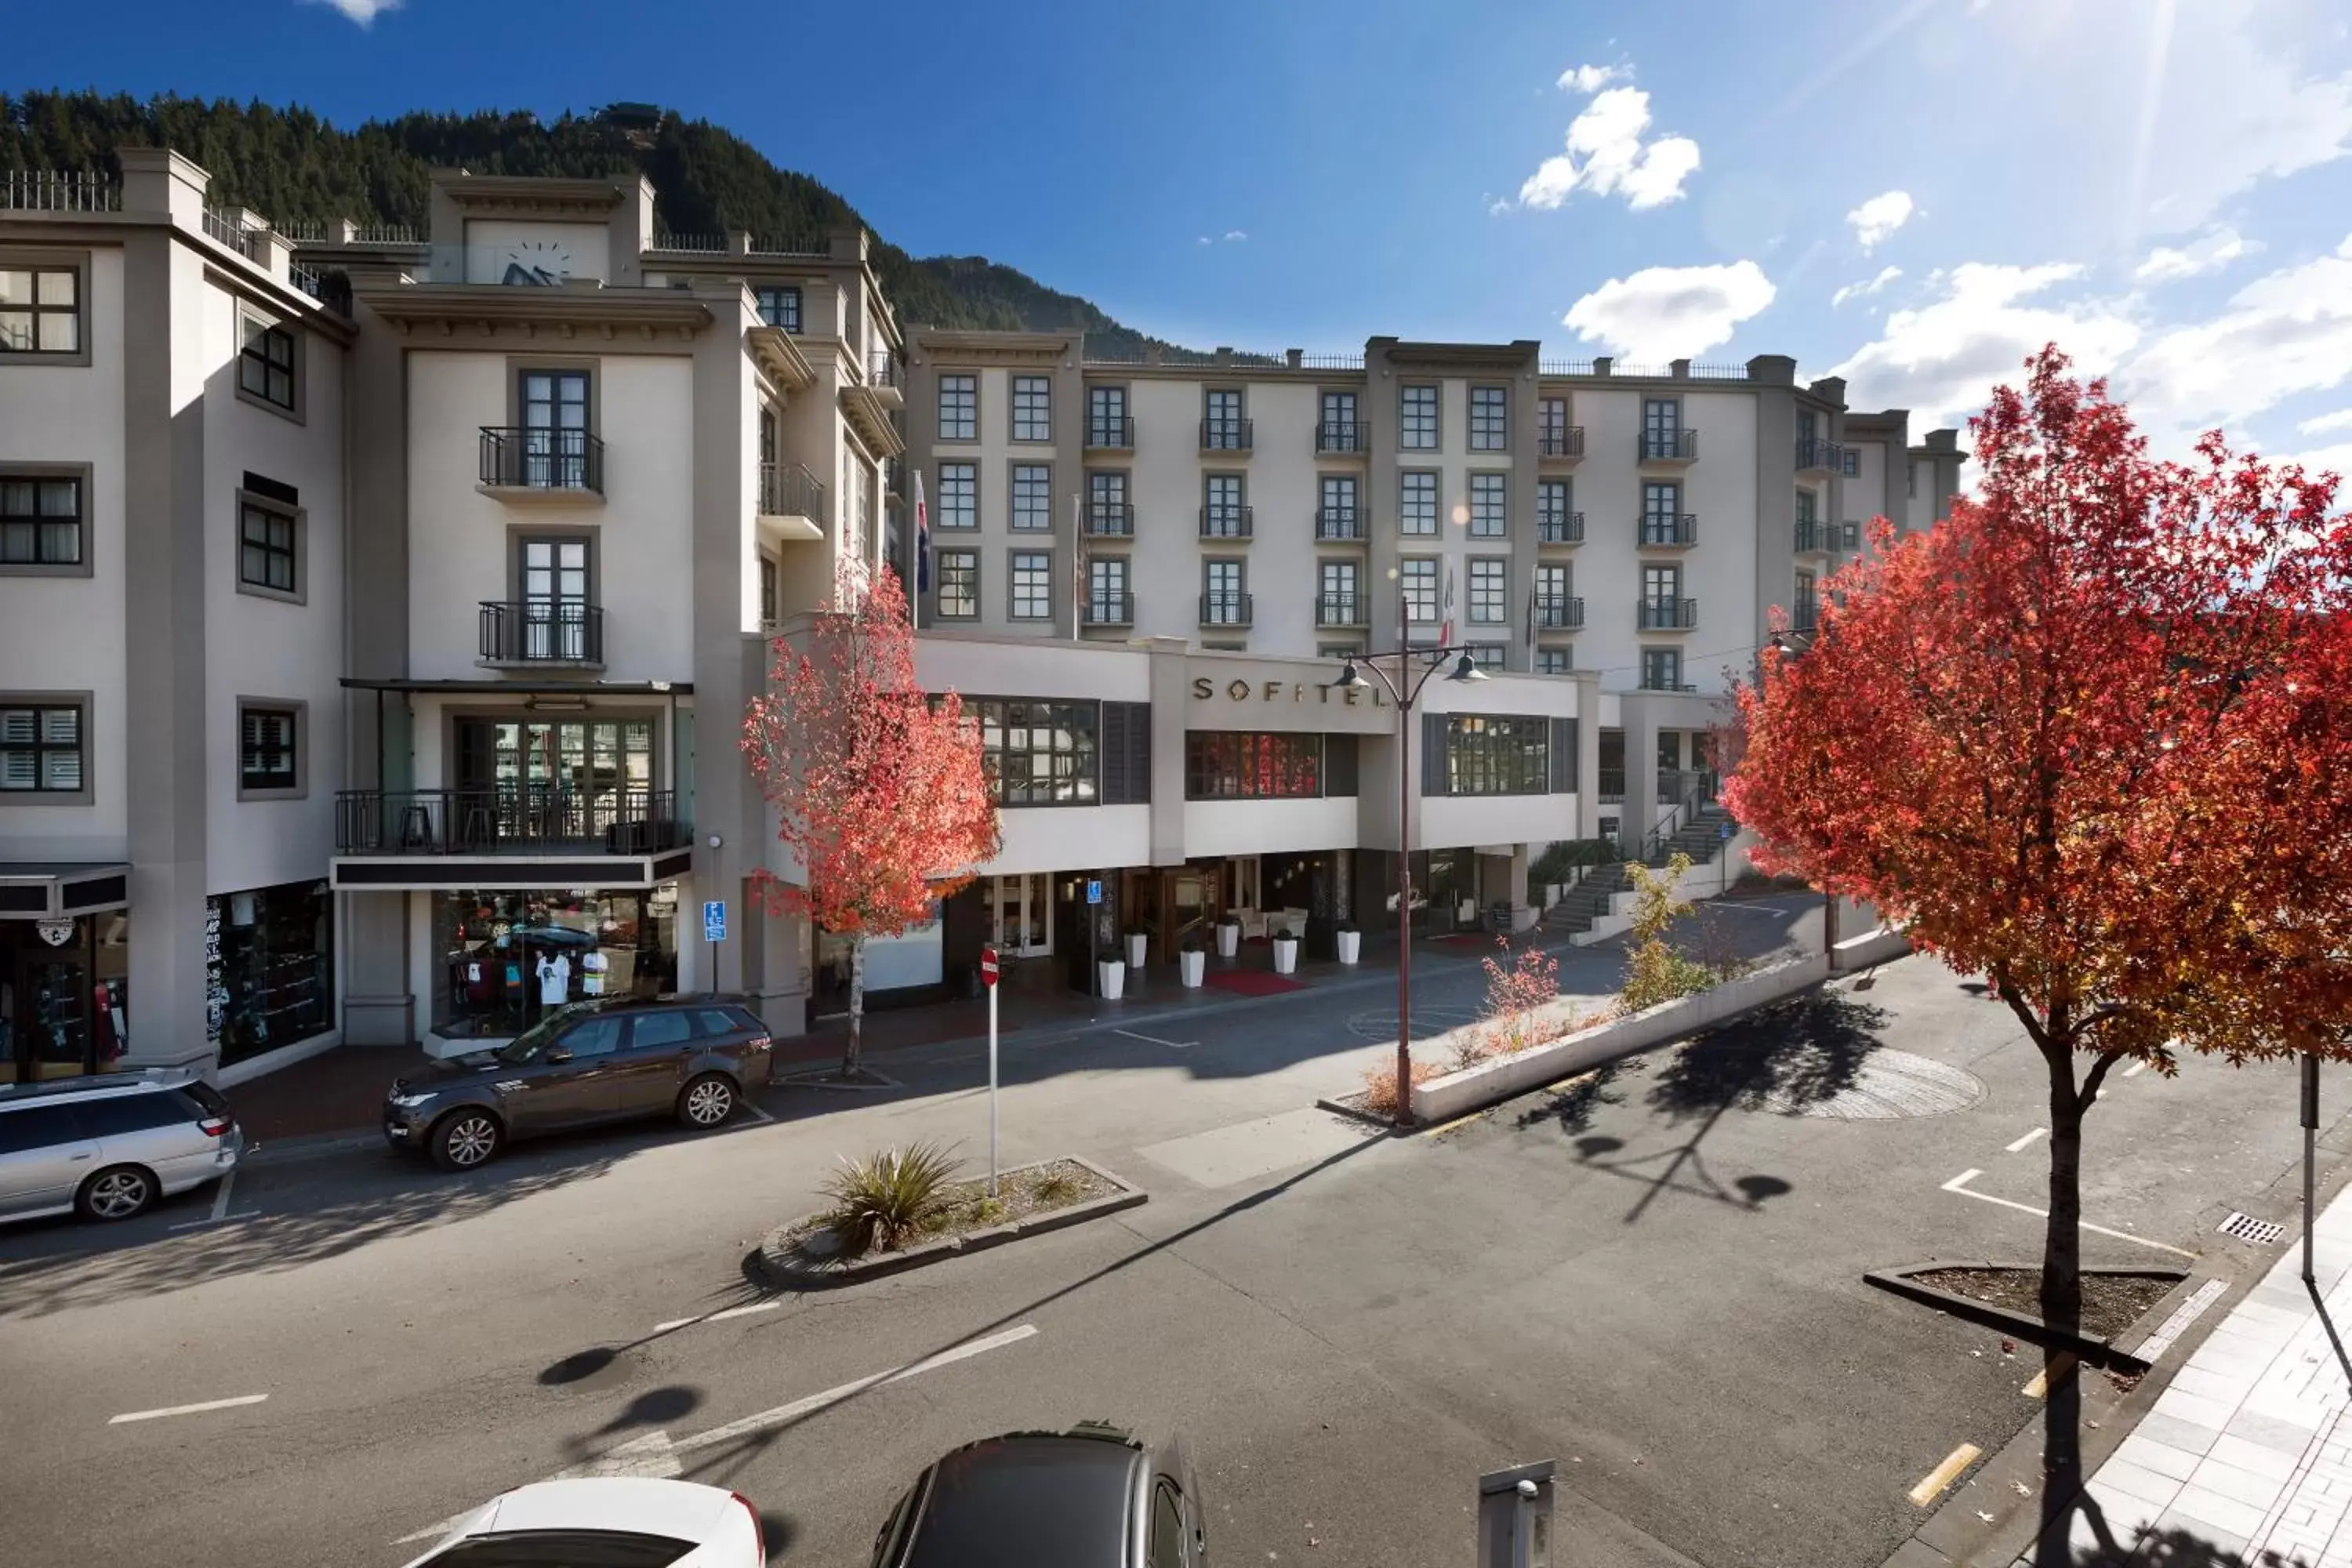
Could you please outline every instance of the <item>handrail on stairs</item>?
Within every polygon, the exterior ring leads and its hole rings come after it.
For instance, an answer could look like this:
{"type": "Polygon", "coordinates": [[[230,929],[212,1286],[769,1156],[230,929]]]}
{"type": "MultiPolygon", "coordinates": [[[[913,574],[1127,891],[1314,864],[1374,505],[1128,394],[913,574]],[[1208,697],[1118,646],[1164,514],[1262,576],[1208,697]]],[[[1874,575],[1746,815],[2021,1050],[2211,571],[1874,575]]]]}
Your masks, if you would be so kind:
{"type": "Polygon", "coordinates": [[[1670,774],[1661,773],[1661,783],[1674,789],[1675,795],[1657,822],[1626,859],[1647,863],[1666,854],[1666,844],[1686,826],[1685,817],[1695,817],[1701,805],[1715,800],[1719,785],[1719,775],[1709,770],[1682,770],[1670,774]]]}

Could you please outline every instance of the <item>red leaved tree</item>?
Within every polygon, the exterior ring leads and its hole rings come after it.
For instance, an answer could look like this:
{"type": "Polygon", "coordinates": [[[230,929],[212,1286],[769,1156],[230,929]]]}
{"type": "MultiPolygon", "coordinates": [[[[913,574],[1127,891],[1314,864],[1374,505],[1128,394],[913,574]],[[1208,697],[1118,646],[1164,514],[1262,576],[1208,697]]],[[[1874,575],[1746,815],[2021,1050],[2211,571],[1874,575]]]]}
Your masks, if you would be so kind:
{"type": "MultiPolygon", "coordinates": [[[[2067,1332],[2080,1324],[2079,1183],[2083,1120],[2111,1068],[2129,1058],[2170,1074],[2182,1048],[2242,1060],[2303,1052],[2344,1055],[2352,999],[2352,529],[2331,512],[2335,480],[2235,457],[2210,435],[2192,465],[2156,461],[2102,384],[2078,384],[2053,347],[2032,359],[2025,393],[2001,388],[1973,428],[1982,489],[1932,531],[1898,538],[1883,518],[1872,523],[1873,552],[1827,583],[1818,635],[1801,651],[1766,650],[1756,682],[1738,690],[1738,759],[1725,800],[1760,837],[1759,865],[1872,903],[1957,971],[1987,978],[2046,1062],[2050,1167],[2040,1304],[2045,1323],[2067,1332]]],[[[2048,1396],[2043,1514],[2061,1553],[2079,1469],[2079,1396],[2068,1377],[2048,1396]]]]}
{"type": "Polygon", "coordinates": [[[969,883],[976,866],[997,854],[1001,840],[978,731],[951,689],[932,701],[918,684],[906,601],[894,574],[845,572],[835,592],[838,609],[816,615],[805,637],[775,641],[768,692],[751,702],[741,744],[764,795],[779,814],[779,837],[804,869],[798,884],[763,874],[760,884],[772,910],[799,914],[848,941],[850,950],[850,1026],[842,1071],[858,1074],[866,940],[898,935],[932,919],[932,903],[969,883]]]}

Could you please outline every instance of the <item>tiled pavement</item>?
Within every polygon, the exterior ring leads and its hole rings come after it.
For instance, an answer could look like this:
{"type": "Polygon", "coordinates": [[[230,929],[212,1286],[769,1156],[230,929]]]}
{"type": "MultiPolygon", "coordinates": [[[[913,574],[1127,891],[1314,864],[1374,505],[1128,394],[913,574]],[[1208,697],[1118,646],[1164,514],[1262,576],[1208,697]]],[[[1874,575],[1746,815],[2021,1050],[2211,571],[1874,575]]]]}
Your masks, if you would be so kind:
{"type": "MultiPolygon", "coordinates": [[[[2087,1486],[2117,1547],[2148,1534],[2186,1536],[2211,1546],[2211,1562],[2316,1568],[2352,1568],[2352,1426],[2344,1420],[2352,1398],[2352,1373],[2340,1337],[2352,1323],[2352,1190],[2322,1211],[2315,1225],[2315,1279],[2324,1310],[2301,1279],[2301,1237],[2291,1229],[2265,1279],[2210,1333],[2087,1486]]],[[[2078,1553],[2093,1549],[2095,1531],[2078,1516],[2074,1545],[2078,1553]]]]}

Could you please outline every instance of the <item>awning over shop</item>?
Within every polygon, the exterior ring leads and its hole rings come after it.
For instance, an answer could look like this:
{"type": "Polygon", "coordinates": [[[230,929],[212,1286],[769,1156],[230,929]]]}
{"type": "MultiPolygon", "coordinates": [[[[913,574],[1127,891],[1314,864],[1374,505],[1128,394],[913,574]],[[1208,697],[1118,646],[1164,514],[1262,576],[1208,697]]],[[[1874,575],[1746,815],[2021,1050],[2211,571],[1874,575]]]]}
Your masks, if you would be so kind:
{"type": "Polygon", "coordinates": [[[127,907],[130,901],[128,879],[131,868],[127,863],[0,862],[0,920],[52,920],[127,907]]]}
{"type": "Polygon", "coordinates": [[[548,889],[648,889],[688,874],[691,865],[691,849],[677,849],[641,855],[584,855],[565,857],[420,855],[381,857],[336,857],[331,861],[330,880],[338,891],[389,891],[455,889],[488,890],[531,890],[548,889]]]}

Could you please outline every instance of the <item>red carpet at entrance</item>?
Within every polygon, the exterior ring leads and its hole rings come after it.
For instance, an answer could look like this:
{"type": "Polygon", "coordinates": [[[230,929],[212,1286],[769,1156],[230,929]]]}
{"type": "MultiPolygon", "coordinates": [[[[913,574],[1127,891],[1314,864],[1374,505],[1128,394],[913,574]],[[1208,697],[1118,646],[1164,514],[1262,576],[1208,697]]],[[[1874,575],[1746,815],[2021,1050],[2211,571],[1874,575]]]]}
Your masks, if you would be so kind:
{"type": "Polygon", "coordinates": [[[1262,971],[1237,969],[1210,974],[1204,977],[1205,984],[1244,995],[1271,995],[1306,988],[1304,983],[1262,971]]]}

